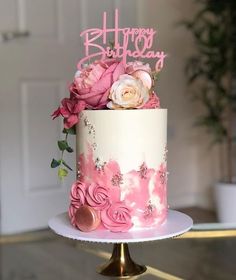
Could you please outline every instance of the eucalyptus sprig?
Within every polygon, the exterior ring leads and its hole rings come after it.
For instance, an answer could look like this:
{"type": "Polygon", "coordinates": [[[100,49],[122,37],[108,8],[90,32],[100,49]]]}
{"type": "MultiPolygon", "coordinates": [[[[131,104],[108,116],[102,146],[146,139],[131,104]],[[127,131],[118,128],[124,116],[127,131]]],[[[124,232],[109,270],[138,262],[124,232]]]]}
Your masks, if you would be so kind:
{"type": "Polygon", "coordinates": [[[62,140],[60,140],[57,142],[59,150],[61,151],[61,155],[60,159],[57,160],[53,158],[51,162],[51,168],[58,168],[58,176],[60,180],[61,180],[68,175],[69,170],[72,171],[74,170],[67,164],[63,158],[65,151],[69,153],[72,153],[73,151],[72,147],[69,145],[68,140],[68,136],[69,134],[74,135],[76,134],[75,127],[74,125],[72,128],[68,129],[63,128],[63,133],[65,134],[65,138],[62,140]]]}

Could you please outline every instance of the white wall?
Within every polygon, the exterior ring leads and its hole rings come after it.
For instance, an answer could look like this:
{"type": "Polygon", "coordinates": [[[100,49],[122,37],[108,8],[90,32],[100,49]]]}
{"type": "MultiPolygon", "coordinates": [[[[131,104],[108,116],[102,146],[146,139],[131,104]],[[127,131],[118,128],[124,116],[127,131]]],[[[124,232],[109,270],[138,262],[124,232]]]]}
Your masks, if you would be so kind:
{"type": "Polygon", "coordinates": [[[194,43],[190,33],[182,27],[178,27],[176,23],[186,18],[191,18],[196,11],[196,6],[193,5],[193,1],[187,0],[153,0],[143,1],[139,0],[140,8],[139,17],[140,25],[152,26],[158,29],[158,36],[156,42],[156,46],[166,51],[169,55],[167,59],[158,84],[158,92],[161,98],[161,102],[162,106],[168,108],[168,168],[170,173],[168,182],[169,198],[169,203],[171,207],[182,207],[196,205],[207,208],[212,208],[212,202],[211,187],[218,178],[217,167],[217,149],[209,150],[209,140],[203,129],[193,127],[195,117],[200,109],[190,99],[189,89],[187,88],[184,67],[187,57],[194,52],[194,43]]]}

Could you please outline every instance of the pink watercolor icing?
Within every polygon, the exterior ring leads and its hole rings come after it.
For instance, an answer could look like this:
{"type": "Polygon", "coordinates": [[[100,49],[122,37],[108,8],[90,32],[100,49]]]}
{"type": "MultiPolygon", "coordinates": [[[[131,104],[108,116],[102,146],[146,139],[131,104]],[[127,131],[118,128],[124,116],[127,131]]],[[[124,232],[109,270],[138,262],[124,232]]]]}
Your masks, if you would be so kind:
{"type": "Polygon", "coordinates": [[[132,170],[122,175],[118,162],[112,160],[103,163],[98,167],[94,158],[93,150],[89,144],[87,155],[81,153],[78,161],[80,172],[80,176],[77,182],[72,185],[71,196],[71,204],[69,210],[69,215],[72,225],[76,226],[74,217],[77,209],[85,203],[100,212],[102,222],[100,228],[105,228],[113,232],[123,231],[127,231],[133,227],[139,227],[144,228],[159,225],[165,221],[167,213],[166,185],[167,178],[166,163],[163,163],[155,169],[149,167],[143,162],[138,170],[132,170]]]}

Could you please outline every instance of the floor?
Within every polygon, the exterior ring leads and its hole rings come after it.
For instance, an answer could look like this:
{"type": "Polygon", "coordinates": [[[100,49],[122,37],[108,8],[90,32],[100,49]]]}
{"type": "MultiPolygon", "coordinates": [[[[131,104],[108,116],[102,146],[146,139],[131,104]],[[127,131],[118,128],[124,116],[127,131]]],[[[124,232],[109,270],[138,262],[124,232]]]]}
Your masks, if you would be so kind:
{"type": "MultiPolygon", "coordinates": [[[[95,268],[109,258],[113,246],[109,244],[99,244],[71,241],[67,239],[61,238],[47,230],[40,232],[27,234],[23,236],[1,239],[0,240],[0,278],[2,280],[92,280],[109,279],[97,274],[95,268]]],[[[176,280],[180,279],[201,280],[236,280],[236,238],[232,238],[204,239],[171,239],[154,242],[141,243],[137,245],[130,245],[131,255],[136,262],[148,265],[148,269],[146,273],[141,276],[132,279],[150,280],[155,279],[168,279],[176,280]]],[[[194,219],[201,222],[209,216],[203,216],[201,211],[197,211],[197,209],[185,209],[185,212],[190,212],[195,213],[194,219]],[[199,216],[195,214],[200,212],[199,216]]]]}

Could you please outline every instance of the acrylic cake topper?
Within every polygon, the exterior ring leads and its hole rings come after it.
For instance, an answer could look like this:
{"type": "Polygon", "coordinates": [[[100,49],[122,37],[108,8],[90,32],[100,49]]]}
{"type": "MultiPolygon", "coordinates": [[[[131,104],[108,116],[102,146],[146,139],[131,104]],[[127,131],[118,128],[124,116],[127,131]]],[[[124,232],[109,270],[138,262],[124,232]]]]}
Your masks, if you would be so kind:
{"type": "Polygon", "coordinates": [[[155,68],[158,73],[163,67],[164,61],[166,54],[162,51],[158,51],[152,50],[154,36],[157,32],[152,28],[133,28],[129,27],[119,28],[119,13],[117,8],[115,11],[115,19],[114,28],[107,28],[107,14],[105,11],[103,14],[103,24],[102,29],[96,28],[88,29],[82,32],[80,36],[84,38],[85,53],[85,57],[79,61],[78,65],[78,69],[81,69],[83,64],[88,64],[90,61],[90,59],[97,59],[102,60],[108,57],[122,59],[124,65],[126,65],[128,58],[139,58],[156,59],[156,63],[155,68]],[[109,42],[108,38],[112,35],[114,36],[114,42],[112,47],[108,46],[109,42]],[[99,39],[102,40],[102,46],[98,41],[99,39]]]}

